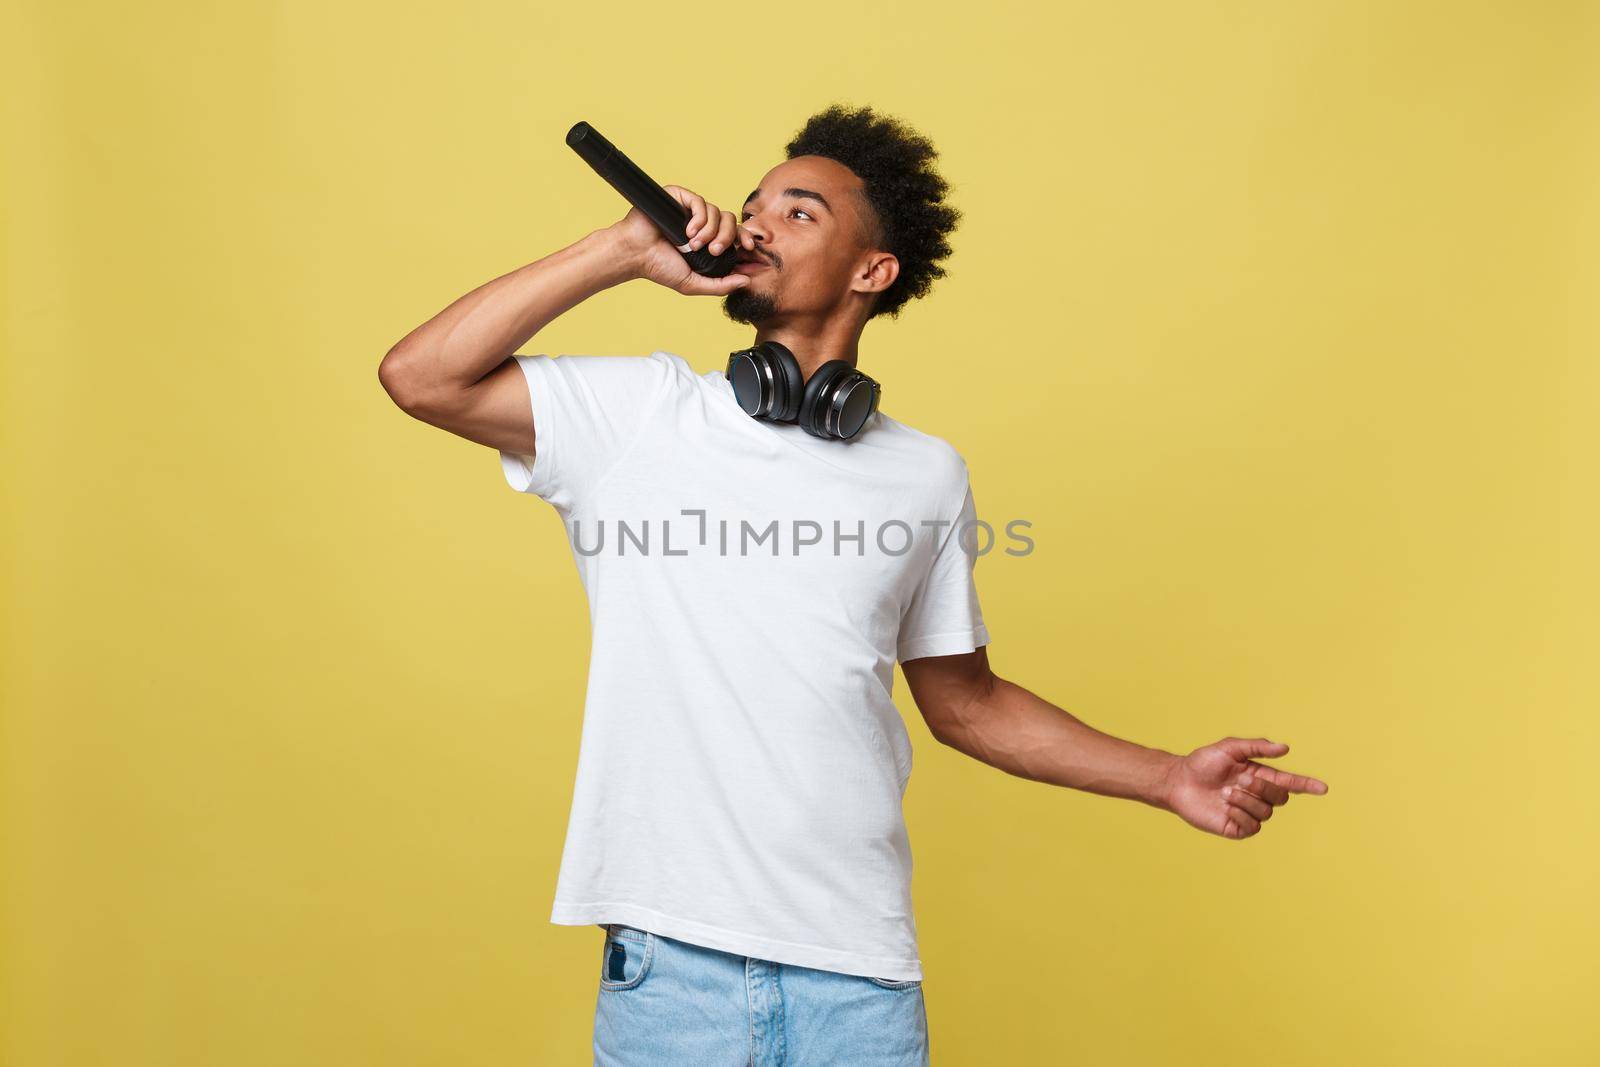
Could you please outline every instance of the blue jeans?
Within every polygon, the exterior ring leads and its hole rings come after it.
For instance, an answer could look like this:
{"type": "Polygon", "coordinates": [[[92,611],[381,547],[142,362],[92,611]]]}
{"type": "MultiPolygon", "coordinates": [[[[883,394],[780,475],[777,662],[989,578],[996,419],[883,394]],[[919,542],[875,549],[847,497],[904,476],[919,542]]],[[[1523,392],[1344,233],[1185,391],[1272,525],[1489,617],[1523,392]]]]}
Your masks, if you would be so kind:
{"type": "Polygon", "coordinates": [[[925,1067],[929,1061],[927,1023],[921,981],[893,981],[767,961],[703,947],[620,924],[606,925],[594,1029],[594,1061],[597,1067],[805,1067],[840,1064],[855,1067],[925,1067]]]}

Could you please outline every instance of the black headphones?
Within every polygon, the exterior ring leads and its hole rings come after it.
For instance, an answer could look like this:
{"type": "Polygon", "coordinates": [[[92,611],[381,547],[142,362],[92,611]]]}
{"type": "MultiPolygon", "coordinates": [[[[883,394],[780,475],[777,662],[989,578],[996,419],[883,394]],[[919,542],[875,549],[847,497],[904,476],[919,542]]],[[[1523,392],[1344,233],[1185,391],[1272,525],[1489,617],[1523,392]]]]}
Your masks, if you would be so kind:
{"type": "Polygon", "coordinates": [[[808,379],[804,379],[798,361],[789,349],[777,341],[768,341],[731,353],[725,373],[741,409],[753,417],[775,422],[796,423],[810,435],[822,438],[847,441],[854,437],[878,408],[881,385],[845,360],[835,359],[822,364],[808,379]]]}

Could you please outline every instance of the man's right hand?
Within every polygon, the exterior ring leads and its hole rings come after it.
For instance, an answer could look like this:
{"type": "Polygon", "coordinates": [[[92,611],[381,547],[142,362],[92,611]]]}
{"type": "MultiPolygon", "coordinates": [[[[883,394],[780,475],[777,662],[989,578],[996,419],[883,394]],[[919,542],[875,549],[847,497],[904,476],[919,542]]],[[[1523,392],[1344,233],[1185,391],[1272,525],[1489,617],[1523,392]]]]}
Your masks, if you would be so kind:
{"type": "Polygon", "coordinates": [[[651,220],[637,208],[631,208],[625,217],[608,228],[635,276],[650,280],[685,295],[722,295],[749,284],[749,276],[734,273],[718,278],[709,278],[693,271],[681,253],[704,247],[714,256],[737,241],[746,250],[754,250],[755,240],[737,221],[736,214],[719,208],[688,189],[673,185],[663,185],[666,191],[692,213],[686,224],[684,243],[675,249],[651,220]]]}

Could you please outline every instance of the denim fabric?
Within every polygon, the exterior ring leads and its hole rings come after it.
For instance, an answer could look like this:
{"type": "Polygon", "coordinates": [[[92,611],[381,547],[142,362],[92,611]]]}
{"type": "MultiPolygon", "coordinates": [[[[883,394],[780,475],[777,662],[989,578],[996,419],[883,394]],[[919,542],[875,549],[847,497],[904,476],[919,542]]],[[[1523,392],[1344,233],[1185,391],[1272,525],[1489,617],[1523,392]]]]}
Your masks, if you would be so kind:
{"type": "Polygon", "coordinates": [[[853,1067],[925,1067],[929,1062],[928,1033],[921,981],[892,981],[768,961],[699,946],[625,925],[609,924],[604,927],[594,1031],[594,1062],[599,1067],[806,1067],[847,1064],[853,1067]]]}

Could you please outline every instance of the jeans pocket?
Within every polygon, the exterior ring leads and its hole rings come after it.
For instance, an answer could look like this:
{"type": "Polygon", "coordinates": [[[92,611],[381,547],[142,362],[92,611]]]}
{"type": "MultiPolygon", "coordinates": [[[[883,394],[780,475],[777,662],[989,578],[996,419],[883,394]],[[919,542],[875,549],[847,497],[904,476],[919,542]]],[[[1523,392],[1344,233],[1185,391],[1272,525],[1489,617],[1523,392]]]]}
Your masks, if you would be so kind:
{"type": "Polygon", "coordinates": [[[894,980],[876,977],[868,976],[868,980],[882,988],[900,990],[920,988],[921,980],[894,980]]]}
{"type": "Polygon", "coordinates": [[[656,946],[656,937],[649,932],[620,924],[607,924],[603,941],[600,986],[602,990],[617,991],[635,988],[644,980],[649,971],[656,946]]]}

